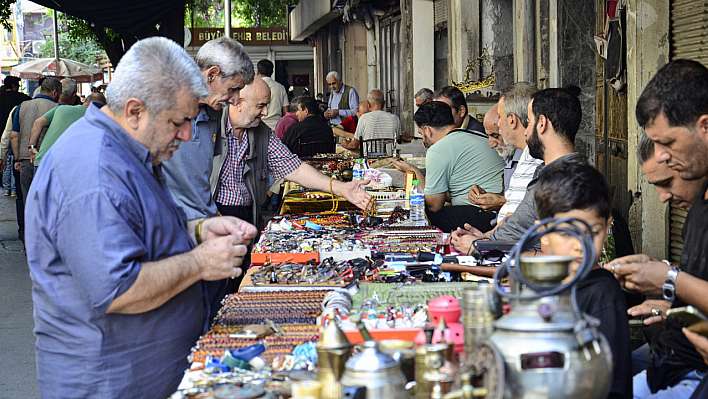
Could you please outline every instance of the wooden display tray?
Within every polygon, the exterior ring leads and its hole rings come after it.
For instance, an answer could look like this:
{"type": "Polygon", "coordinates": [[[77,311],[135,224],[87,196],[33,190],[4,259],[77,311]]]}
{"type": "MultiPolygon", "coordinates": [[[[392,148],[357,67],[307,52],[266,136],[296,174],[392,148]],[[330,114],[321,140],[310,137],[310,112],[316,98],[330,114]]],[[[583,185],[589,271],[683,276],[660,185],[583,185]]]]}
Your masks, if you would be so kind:
{"type": "Polygon", "coordinates": [[[268,264],[297,263],[305,264],[311,261],[318,263],[320,262],[319,252],[307,252],[305,253],[251,253],[251,264],[258,266],[268,264]]]}

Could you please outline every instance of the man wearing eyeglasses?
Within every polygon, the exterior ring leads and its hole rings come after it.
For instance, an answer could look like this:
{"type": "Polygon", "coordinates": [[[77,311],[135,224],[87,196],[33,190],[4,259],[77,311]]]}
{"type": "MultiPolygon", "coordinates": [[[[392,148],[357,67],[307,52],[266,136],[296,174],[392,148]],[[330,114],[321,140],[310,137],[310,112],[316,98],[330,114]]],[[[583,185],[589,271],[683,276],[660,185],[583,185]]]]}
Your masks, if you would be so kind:
{"type": "Polygon", "coordinates": [[[330,92],[328,103],[328,108],[324,114],[325,118],[329,120],[329,125],[341,125],[343,118],[350,116],[355,115],[359,104],[359,97],[356,89],[350,86],[343,84],[338,72],[334,71],[330,71],[326,76],[326,82],[330,92]]]}

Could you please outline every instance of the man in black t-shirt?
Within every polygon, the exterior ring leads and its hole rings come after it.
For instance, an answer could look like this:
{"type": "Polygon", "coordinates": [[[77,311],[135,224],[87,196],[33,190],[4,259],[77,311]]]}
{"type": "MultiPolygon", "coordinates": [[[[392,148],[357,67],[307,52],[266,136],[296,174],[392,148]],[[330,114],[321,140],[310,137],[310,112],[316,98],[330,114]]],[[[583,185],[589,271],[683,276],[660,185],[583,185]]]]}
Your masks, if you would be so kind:
{"type": "MultiPolygon", "coordinates": [[[[664,162],[687,181],[708,177],[708,69],[698,62],[687,60],[675,60],[661,68],[644,90],[637,103],[636,118],[655,145],[655,155],[658,162],[664,162]]],[[[689,304],[708,310],[708,300],[705,295],[708,276],[708,186],[704,186],[693,204],[689,213],[684,231],[684,248],[680,268],[641,255],[618,259],[606,267],[613,272],[626,289],[638,291],[648,295],[659,295],[671,302],[673,308],[689,304]]],[[[668,318],[663,329],[650,338],[652,360],[647,371],[636,375],[633,382],[636,398],[689,398],[708,368],[693,344],[708,344],[697,337],[682,331],[683,326],[668,318]]]]}

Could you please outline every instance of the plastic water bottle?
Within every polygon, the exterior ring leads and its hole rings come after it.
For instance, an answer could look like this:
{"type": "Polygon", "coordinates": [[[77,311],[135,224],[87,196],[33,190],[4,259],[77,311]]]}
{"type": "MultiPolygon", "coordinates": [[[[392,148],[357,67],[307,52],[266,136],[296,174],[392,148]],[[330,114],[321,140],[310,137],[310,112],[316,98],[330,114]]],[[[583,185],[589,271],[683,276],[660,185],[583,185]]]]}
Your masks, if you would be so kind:
{"type": "Polygon", "coordinates": [[[359,181],[364,179],[364,168],[360,159],[355,159],[352,171],[352,180],[355,181],[359,181]]]}
{"type": "Polygon", "coordinates": [[[410,220],[413,225],[418,226],[423,226],[427,225],[427,220],[425,214],[425,200],[423,190],[421,190],[419,186],[419,182],[416,178],[413,182],[413,186],[409,198],[410,216],[410,220]]]}

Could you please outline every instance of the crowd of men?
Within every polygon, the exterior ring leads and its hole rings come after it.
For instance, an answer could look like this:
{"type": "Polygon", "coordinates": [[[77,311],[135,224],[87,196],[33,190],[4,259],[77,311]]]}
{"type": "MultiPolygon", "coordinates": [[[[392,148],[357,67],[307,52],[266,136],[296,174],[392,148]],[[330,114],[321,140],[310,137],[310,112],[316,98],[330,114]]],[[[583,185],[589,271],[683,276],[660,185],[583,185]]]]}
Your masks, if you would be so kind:
{"type": "MultiPolygon", "coordinates": [[[[224,296],[232,291],[248,260],[248,246],[256,236],[272,186],[286,180],[343,197],[364,210],[371,200],[361,181],[343,182],[327,177],[299,159],[317,152],[333,152],[337,135],[346,149],[367,152],[367,143],[398,141],[402,127],[397,117],[386,111],[385,93],[372,89],[364,100],[333,71],[325,77],[330,91],[326,104],[306,95],[289,100],[285,88],[272,78],[273,62],[262,60],[255,65],[238,41],[222,37],[205,43],[193,59],[177,44],[161,37],[142,40],[131,47],[119,63],[105,96],[95,92],[82,104],[75,104],[76,82],[45,78],[33,99],[19,94],[19,80],[6,78],[0,98],[0,119],[7,121],[2,137],[2,160],[8,151],[14,155],[19,233],[25,241],[33,291],[38,379],[42,397],[166,397],[178,387],[190,348],[211,321],[224,296]]],[[[471,116],[463,93],[451,85],[436,91],[421,89],[415,95],[415,124],[426,148],[425,170],[396,159],[395,167],[414,174],[423,186],[428,217],[433,224],[451,233],[451,243],[460,253],[471,254],[480,240],[515,241],[536,222],[547,217],[574,217],[588,224],[598,255],[613,224],[609,188],[604,177],[574,150],[582,115],[577,87],[538,89],[521,81],[505,91],[481,122],[471,116]]],[[[598,327],[610,344],[614,366],[610,398],[688,398],[701,393],[708,359],[708,339],[665,317],[669,308],[690,304],[707,313],[708,243],[708,70],[699,63],[679,59],[664,66],[646,87],[636,107],[636,118],[647,134],[641,137],[638,155],[645,178],[656,187],[661,199],[688,209],[684,254],[679,266],[635,254],[595,267],[577,290],[579,308],[599,321],[598,327]],[[643,317],[645,325],[662,323],[645,346],[630,354],[628,318],[643,317]],[[628,309],[623,289],[646,295],[647,301],[628,309]]],[[[541,253],[579,255],[579,244],[566,236],[550,235],[539,244],[541,253]]]]}

